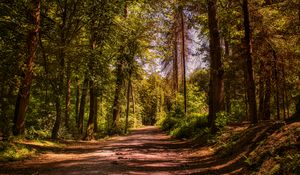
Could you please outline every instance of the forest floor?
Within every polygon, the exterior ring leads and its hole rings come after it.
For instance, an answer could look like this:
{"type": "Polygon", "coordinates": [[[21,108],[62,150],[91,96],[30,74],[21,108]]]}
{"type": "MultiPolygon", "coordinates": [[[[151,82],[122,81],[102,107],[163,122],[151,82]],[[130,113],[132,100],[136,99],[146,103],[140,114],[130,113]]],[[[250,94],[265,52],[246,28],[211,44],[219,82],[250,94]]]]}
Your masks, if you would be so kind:
{"type": "Polygon", "coordinates": [[[229,157],[225,158],[218,158],[211,147],[204,145],[196,145],[187,141],[181,140],[174,140],[160,130],[156,127],[147,127],[134,130],[128,136],[117,136],[105,141],[77,142],[67,143],[67,146],[62,149],[52,149],[44,150],[43,153],[26,160],[4,163],[0,163],[0,174],[66,174],[76,174],[80,175],[85,174],[131,174],[135,175],[152,174],[204,174],[244,174],[245,169],[243,169],[244,162],[240,156],[229,157]]]}

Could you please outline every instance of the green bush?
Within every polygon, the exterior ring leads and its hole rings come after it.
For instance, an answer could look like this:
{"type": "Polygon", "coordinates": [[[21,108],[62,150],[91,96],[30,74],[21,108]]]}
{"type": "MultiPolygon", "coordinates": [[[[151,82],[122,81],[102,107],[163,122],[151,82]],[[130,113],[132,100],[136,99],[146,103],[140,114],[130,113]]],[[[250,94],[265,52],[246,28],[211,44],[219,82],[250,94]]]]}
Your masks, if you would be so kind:
{"type": "Polygon", "coordinates": [[[217,128],[221,130],[222,129],[230,122],[232,122],[234,120],[231,115],[230,116],[227,112],[223,111],[218,113],[217,113],[216,124],[217,128]]]}
{"type": "Polygon", "coordinates": [[[50,138],[51,134],[50,131],[44,130],[39,130],[35,129],[32,125],[28,130],[27,128],[26,134],[26,138],[31,139],[43,139],[50,138]]]}
{"type": "Polygon", "coordinates": [[[167,131],[169,131],[173,129],[177,123],[178,123],[179,119],[174,117],[170,115],[165,116],[167,117],[161,119],[158,124],[162,130],[167,131]]]}
{"type": "Polygon", "coordinates": [[[34,154],[35,152],[35,150],[27,147],[24,145],[12,143],[5,142],[1,142],[3,143],[0,143],[0,162],[12,161],[17,160],[21,160],[30,156],[34,154]]]}
{"type": "Polygon", "coordinates": [[[194,114],[187,116],[175,125],[175,126],[170,132],[173,137],[178,138],[190,138],[207,133],[209,131],[207,128],[208,124],[207,117],[206,115],[194,114]]]}

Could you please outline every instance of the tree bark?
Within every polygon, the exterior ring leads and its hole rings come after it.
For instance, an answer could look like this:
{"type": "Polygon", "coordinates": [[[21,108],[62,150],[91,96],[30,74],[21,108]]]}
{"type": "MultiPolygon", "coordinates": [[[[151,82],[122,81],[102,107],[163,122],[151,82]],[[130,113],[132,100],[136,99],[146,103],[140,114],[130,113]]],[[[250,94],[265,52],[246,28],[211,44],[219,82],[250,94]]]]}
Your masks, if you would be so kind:
{"type": "Polygon", "coordinates": [[[67,65],[67,69],[66,74],[67,74],[66,79],[66,91],[65,108],[65,126],[68,131],[69,129],[69,123],[70,113],[71,97],[71,71],[70,64],[68,61],[67,65]]]}
{"type": "Polygon", "coordinates": [[[256,97],[254,76],[253,67],[252,51],[251,36],[250,21],[249,17],[248,0],[243,0],[242,8],[243,10],[244,20],[245,40],[244,38],[245,44],[245,48],[246,68],[245,72],[247,85],[247,95],[249,107],[249,114],[252,123],[258,123],[257,112],[256,97]]]}
{"type": "Polygon", "coordinates": [[[265,96],[265,87],[264,82],[265,78],[264,77],[265,73],[264,69],[264,65],[263,61],[260,61],[260,68],[259,85],[258,93],[259,95],[259,100],[258,115],[258,119],[261,120],[264,118],[264,112],[265,110],[264,111],[265,104],[264,106],[265,96]]]}
{"type": "Polygon", "coordinates": [[[223,66],[221,58],[221,51],[219,31],[218,27],[217,12],[217,1],[215,0],[208,0],[208,12],[209,30],[209,34],[210,56],[211,59],[210,64],[210,80],[209,103],[209,122],[212,132],[216,132],[217,129],[215,124],[215,120],[217,116],[217,113],[221,111],[222,104],[224,101],[224,86],[223,75],[224,73],[223,66]]]}
{"type": "Polygon", "coordinates": [[[187,111],[187,93],[186,76],[186,61],[185,44],[185,31],[184,14],[182,6],[180,10],[181,18],[181,33],[182,31],[181,35],[182,43],[181,41],[182,47],[182,51],[181,51],[182,53],[183,75],[182,74],[183,80],[184,97],[184,111],[186,115],[187,111]]]}
{"type": "Polygon", "coordinates": [[[278,63],[276,51],[272,48],[272,55],[274,60],[273,61],[273,68],[274,74],[275,84],[275,88],[276,94],[275,95],[276,111],[276,116],[277,120],[280,120],[280,110],[279,93],[279,81],[278,70],[277,61],[278,63]]]}
{"type": "MultiPolygon", "coordinates": [[[[117,80],[116,78],[115,93],[113,105],[113,110],[112,125],[111,129],[110,134],[113,134],[120,131],[119,130],[118,121],[120,116],[121,110],[120,98],[123,84],[124,82],[124,73],[123,75],[124,67],[124,58],[121,58],[121,57],[117,59],[116,64],[116,74],[117,80]]],[[[124,18],[126,19],[128,14],[127,3],[127,1],[125,1],[124,12],[124,18]]],[[[120,51],[123,54],[124,54],[124,48],[125,47],[121,46],[120,51]]],[[[125,55],[121,55],[123,56],[125,55]]]]}
{"type": "Polygon", "coordinates": [[[174,93],[177,93],[179,88],[178,75],[178,56],[177,41],[177,32],[175,28],[175,37],[173,42],[174,48],[173,63],[173,85],[174,93]]]}
{"type": "MultiPolygon", "coordinates": [[[[95,110],[96,104],[95,106],[96,98],[97,98],[95,92],[95,83],[93,79],[93,78],[95,74],[94,68],[95,60],[95,55],[94,51],[96,47],[95,22],[95,20],[93,16],[91,18],[91,32],[90,43],[92,56],[89,59],[89,66],[90,76],[91,76],[89,81],[90,91],[90,108],[88,121],[87,125],[86,132],[85,140],[89,140],[93,139],[94,130],[95,120],[95,110]]],[[[95,5],[93,0],[92,2],[93,4],[92,11],[94,11],[95,5]]]]}
{"type": "Polygon", "coordinates": [[[267,62],[269,62],[267,66],[266,73],[266,82],[265,86],[266,86],[265,92],[264,103],[264,113],[263,120],[270,120],[271,114],[270,106],[271,94],[271,70],[270,72],[271,68],[270,61],[267,62]]]}
{"type": "Polygon", "coordinates": [[[78,78],[76,78],[76,95],[75,110],[76,124],[77,127],[79,124],[79,117],[78,119],[79,113],[79,109],[80,95],[80,83],[78,78]]]}
{"type": "MultiPolygon", "coordinates": [[[[227,72],[227,78],[224,79],[228,80],[224,82],[224,107],[221,109],[227,110],[225,111],[229,114],[231,114],[231,82],[230,78],[232,73],[231,74],[231,70],[230,70],[228,71],[227,72]]],[[[226,39],[225,37],[224,42],[225,51],[224,54],[226,55],[224,55],[226,59],[229,59],[230,55],[230,52],[229,39],[226,39]]]]}
{"type": "Polygon", "coordinates": [[[60,95],[56,95],[55,100],[56,116],[55,122],[53,127],[52,132],[51,138],[53,139],[57,139],[58,138],[58,134],[60,126],[61,120],[61,108],[60,95]]]}
{"type": "Polygon", "coordinates": [[[114,130],[112,134],[118,130],[118,122],[120,115],[120,110],[121,112],[120,105],[120,99],[123,82],[123,61],[120,59],[118,59],[117,62],[117,66],[116,75],[117,77],[116,81],[115,94],[113,106],[113,115],[112,128],[110,129],[114,130]]]}
{"type": "Polygon", "coordinates": [[[127,100],[126,114],[125,125],[125,134],[127,133],[128,129],[129,112],[130,108],[130,101],[131,87],[131,79],[130,77],[128,81],[127,94],[127,98],[126,96],[127,100]]]}
{"type": "Polygon", "coordinates": [[[86,136],[84,138],[85,140],[89,140],[93,139],[94,125],[95,106],[95,99],[94,84],[93,80],[91,80],[89,81],[90,91],[89,89],[90,95],[90,106],[89,115],[86,131],[86,136]]]}
{"type": "Polygon", "coordinates": [[[78,120],[79,120],[78,127],[79,134],[83,134],[83,125],[84,117],[85,107],[87,92],[88,84],[88,80],[89,79],[85,78],[83,83],[82,92],[80,104],[80,106],[78,120]]]}
{"type": "Polygon", "coordinates": [[[33,26],[28,32],[27,45],[28,51],[28,55],[26,63],[26,71],[23,76],[23,81],[19,91],[16,103],[13,124],[14,122],[13,129],[13,134],[16,135],[23,135],[25,131],[25,115],[27,111],[29,102],[30,93],[30,89],[32,81],[33,75],[33,63],[35,59],[36,55],[36,51],[38,46],[38,38],[40,27],[40,0],[30,0],[30,4],[32,8],[30,12],[30,21],[33,26]]]}
{"type": "Polygon", "coordinates": [[[98,132],[98,99],[99,98],[95,97],[95,104],[94,104],[95,106],[94,109],[95,107],[94,112],[94,133],[98,132]]]}

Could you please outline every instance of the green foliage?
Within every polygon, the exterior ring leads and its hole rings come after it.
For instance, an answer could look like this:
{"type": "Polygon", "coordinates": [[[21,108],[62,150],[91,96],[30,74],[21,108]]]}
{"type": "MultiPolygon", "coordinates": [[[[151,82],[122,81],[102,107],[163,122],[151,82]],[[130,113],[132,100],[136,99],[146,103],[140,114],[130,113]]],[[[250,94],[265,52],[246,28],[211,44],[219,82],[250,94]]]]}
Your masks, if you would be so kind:
{"type": "Polygon", "coordinates": [[[207,117],[206,115],[192,114],[194,115],[188,115],[183,119],[179,121],[171,131],[170,133],[173,137],[178,138],[192,138],[196,136],[200,136],[209,133],[207,117]]]}
{"type": "Polygon", "coordinates": [[[274,175],[279,174],[279,173],[281,166],[280,164],[276,164],[270,171],[268,174],[269,175],[274,175]]]}
{"type": "Polygon", "coordinates": [[[218,129],[222,129],[230,122],[234,121],[234,120],[231,115],[230,116],[227,112],[223,111],[221,113],[220,111],[217,115],[216,122],[215,120],[216,124],[216,125],[218,129]]]}
{"type": "Polygon", "coordinates": [[[10,161],[21,160],[33,155],[36,151],[36,150],[27,147],[27,146],[20,144],[4,142],[0,142],[0,163],[1,161],[3,162],[10,161]]]}
{"type": "Polygon", "coordinates": [[[33,127],[35,126],[31,126],[31,127],[27,129],[26,136],[29,139],[43,139],[50,138],[51,136],[51,134],[49,130],[37,130],[33,127]]]}
{"type": "Polygon", "coordinates": [[[244,155],[243,156],[245,160],[244,161],[248,166],[252,166],[254,163],[251,158],[244,155]]]}
{"type": "Polygon", "coordinates": [[[278,170],[275,172],[280,172],[280,174],[295,174],[295,175],[300,173],[300,156],[299,152],[293,151],[287,151],[284,155],[280,157],[278,156],[276,159],[276,160],[279,164],[278,170]]]}
{"type": "Polygon", "coordinates": [[[179,119],[176,117],[175,117],[170,113],[169,113],[165,116],[160,118],[160,119],[157,124],[159,125],[162,130],[166,131],[170,131],[174,128],[177,123],[179,123],[179,119]]]}

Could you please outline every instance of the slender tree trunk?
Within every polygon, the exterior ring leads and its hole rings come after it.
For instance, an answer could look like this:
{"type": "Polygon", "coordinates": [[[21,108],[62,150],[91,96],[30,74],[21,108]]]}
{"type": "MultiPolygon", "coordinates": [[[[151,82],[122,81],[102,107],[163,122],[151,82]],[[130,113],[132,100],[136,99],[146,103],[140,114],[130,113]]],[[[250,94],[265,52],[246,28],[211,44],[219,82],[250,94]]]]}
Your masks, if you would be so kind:
{"type": "Polygon", "coordinates": [[[249,106],[249,114],[251,118],[251,122],[254,123],[258,123],[257,114],[256,96],[255,90],[256,92],[254,77],[253,66],[252,51],[251,36],[250,21],[249,17],[248,0],[243,0],[243,5],[242,3],[244,17],[244,21],[245,39],[245,43],[246,51],[245,49],[246,66],[245,75],[246,73],[247,91],[247,95],[249,106]]]}
{"type": "Polygon", "coordinates": [[[83,84],[81,97],[80,106],[78,120],[79,120],[78,127],[79,134],[83,134],[83,125],[84,117],[85,107],[87,92],[88,84],[88,80],[89,79],[85,78],[83,84]]]}
{"type": "Polygon", "coordinates": [[[264,101],[264,114],[263,119],[266,120],[270,120],[271,114],[270,106],[271,94],[271,73],[270,69],[271,65],[267,66],[267,71],[266,75],[267,75],[266,81],[266,85],[264,101]]]}
{"type": "Polygon", "coordinates": [[[45,72],[45,79],[46,79],[45,83],[44,87],[45,85],[45,102],[44,100],[45,109],[47,107],[49,98],[48,97],[48,90],[49,74],[48,65],[47,56],[45,51],[45,47],[44,49],[42,39],[42,34],[40,31],[39,38],[39,44],[41,49],[43,60],[43,65],[45,72]]]}
{"type": "Polygon", "coordinates": [[[116,131],[118,128],[118,122],[120,115],[121,110],[120,107],[120,99],[121,93],[123,82],[123,61],[120,59],[118,59],[117,64],[117,68],[116,75],[117,77],[116,81],[115,94],[113,106],[113,118],[112,129],[114,129],[116,130],[111,132],[116,132],[116,131]]]}
{"type": "Polygon", "coordinates": [[[282,63],[281,68],[282,74],[281,78],[282,86],[282,92],[281,90],[282,94],[281,92],[282,97],[282,101],[283,113],[284,120],[288,119],[287,118],[286,113],[286,109],[288,108],[286,108],[285,93],[285,88],[286,90],[285,85],[285,80],[286,82],[285,77],[285,72],[284,63],[284,59],[281,59],[282,63]]]}
{"type": "Polygon", "coordinates": [[[279,94],[279,81],[278,70],[277,61],[278,63],[276,51],[272,48],[272,52],[274,61],[272,62],[274,62],[273,67],[275,82],[275,86],[276,90],[275,88],[276,93],[275,95],[276,111],[276,116],[277,120],[280,120],[280,109],[279,94]]]}
{"type": "Polygon", "coordinates": [[[65,109],[65,126],[68,131],[69,129],[69,123],[70,113],[71,97],[71,71],[70,64],[68,61],[67,65],[67,69],[66,84],[67,82],[66,86],[67,87],[66,90],[65,109]]]}
{"type": "Polygon", "coordinates": [[[89,83],[90,89],[89,93],[90,91],[90,109],[88,121],[86,131],[86,135],[84,139],[86,140],[90,140],[93,139],[94,126],[94,122],[95,106],[95,99],[94,84],[93,80],[90,80],[89,83]]]}
{"type": "MultiPolygon", "coordinates": [[[[89,140],[93,139],[94,130],[95,116],[95,110],[96,104],[95,106],[96,98],[97,98],[95,92],[95,83],[93,79],[94,74],[95,55],[94,51],[96,47],[96,41],[95,36],[96,38],[95,31],[95,21],[93,17],[92,16],[91,25],[91,33],[90,42],[92,55],[89,60],[89,68],[90,74],[91,76],[89,81],[90,91],[90,108],[89,117],[87,125],[86,132],[85,140],[89,140]]],[[[93,5],[92,11],[94,11],[95,6],[94,1],[92,1],[93,5]]]]}
{"type": "Polygon", "coordinates": [[[96,96],[95,98],[95,105],[94,109],[95,107],[94,116],[94,133],[98,132],[98,104],[99,106],[98,102],[98,98],[96,96]]]}
{"type": "Polygon", "coordinates": [[[67,10],[65,7],[62,17],[62,24],[60,27],[61,33],[60,38],[59,50],[57,58],[59,65],[57,69],[58,75],[56,84],[53,85],[55,90],[55,94],[56,112],[56,117],[54,125],[52,131],[52,139],[57,139],[61,123],[61,116],[62,110],[61,103],[62,93],[64,89],[64,85],[65,67],[65,52],[64,48],[67,44],[66,39],[66,33],[65,35],[67,16],[67,10]]]}
{"type": "Polygon", "coordinates": [[[260,68],[261,66],[260,73],[261,73],[259,79],[259,100],[258,115],[258,119],[261,120],[264,118],[264,110],[265,92],[264,79],[263,77],[264,71],[262,70],[264,66],[263,67],[263,63],[261,63],[260,68]]]}
{"type": "Polygon", "coordinates": [[[26,62],[26,71],[23,76],[23,81],[19,91],[16,103],[13,124],[14,122],[13,129],[13,134],[16,135],[23,135],[25,131],[25,115],[27,111],[29,102],[30,92],[30,87],[32,82],[33,74],[33,64],[36,56],[36,52],[38,45],[38,38],[40,26],[40,0],[31,0],[30,3],[32,8],[30,12],[30,16],[31,24],[35,27],[31,28],[28,32],[27,45],[28,50],[28,54],[26,62]]]}
{"type": "Polygon", "coordinates": [[[183,76],[182,74],[183,80],[184,96],[184,111],[186,115],[187,111],[187,93],[186,76],[186,62],[185,45],[185,30],[184,13],[183,9],[182,7],[180,11],[181,15],[181,33],[182,31],[181,35],[182,39],[181,45],[182,44],[182,56],[183,72],[183,76]]]}
{"type": "Polygon", "coordinates": [[[60,61],[60,66],[59,71],[58,69],[59,74],[57,78],[58,83],[54,85],[55,93],[54,91],[56,110],[56,117],[54,125],[52,131],[52,139],[57,139],[57,138],[61,123],[61,112],[62,114],[61,105],[61,101],[62,96],[61,92],[63,92],[64,73],[65,61],[64,63],[65,54],[63,49],[60,49],[59,53],[58,58],[60,61]]]}
{"type": "Polygon", "coordinates": [[[218,27],[217,12],[217,1],[215,0],[208,0],[208,13],[209,29],[209,33],[210,41],[209,39],[210,47],[210,55],[211,59],[210,64],[210,79],[209,106],[209,120],[212,132],[215,132],[217,129],[215,124],[215,120],[217,116],[217,113],[221,111],[222,104],[224,101],[224,86],[223,75],[224,73],[223,66],[221,58],[221,51],[219,31],[218,27]]]}
{"type": "Polygon", "coordinates": [[[79,117],[78,119],[79,114],[79,110],[80,96],[80,82],[78,78],[76,78],[76,96],[75,109],[76,125],[77,127],[79,124],[79,117]]]}
{"type": "MultiPolygon", "coordinates": [[[[117,80],[116,78],[115,93],[113,105],[113,110],[112,125],[111,130],[112,128],[111,134],[112,134],[119,131],[118,121],[120,116],[121,110],[120,98],[123,84],[124,82],[124,73],[123,75],[124,67],[124,58],[118,58],[116,64],[116,74],[117,80]]],[[[127,5],[127,1],[125,1],[124,14],[124,18],[127,18],[128,12],[127,5]]],[[[123,45],[120,51],[123,55],[124,54],[124,50],[123,45]]]]}
{"type": "Polygon", "coordinates": [[[175,93],[177,93],[179,88],[178,75],[178,56],[177,41],[177,32],[175,28],[175,36],[173,46],[174,44],[174,48],[173,63],[173,86],[174,86],[173,88],[175,93]]]}
{"type": "Polygon", "coordinates": [[[134,115],[135,113],[135,102],[134,91],[131,85],[131,90],[132,104],[132,109],[133,107],[132,111],[134,115]]]}
{"type": "Polygon", "coordinates": [[[129,112],[130,108],[130,101],[131,87],[131,79],[130,77],[128,81],[127,94],[127,98],[126,96],[127,100],[126,114],[125,125],[125,134],[127,133],[128,129],[129,112]]]}
{"type": "MultiPolygon", "coordinates": [[[[224,93],[225,91],[224,100],[225,104],[223,103],[224,105],[223,110],[224,108],[229,115],[231,112],[231,82],[230,78],[231,74],[230,69],[227,73],[227,81],[224,82],[224,93]]],[[[224,54],[226,55],[224,55],[226,59],[229,59],[230,55],[230,50],[229,41],[228,39],[224,39],[225,52],[224,54]]]]}
{"type": "Polygon", "coordinates": [[[285,99],[284,102],[284,107],[286,110],[287,115],[286,118],[289,118],[289,109],[288,96],[287,92],[286,79],[285,67],[284,63],[282,67],[283,83],[283,98],[285,99]]]}
{"type": "Polygon", "coordinates": [[[61,105],[60,98],[61,96],[57,94],[56,95],[55,100],[56,116],[56,117],[53,129],[52,128],[52,133],[51,137],[52,139],[56,139],[58,138],[58,134],[60,126],[61,120],[61,105]]]}

